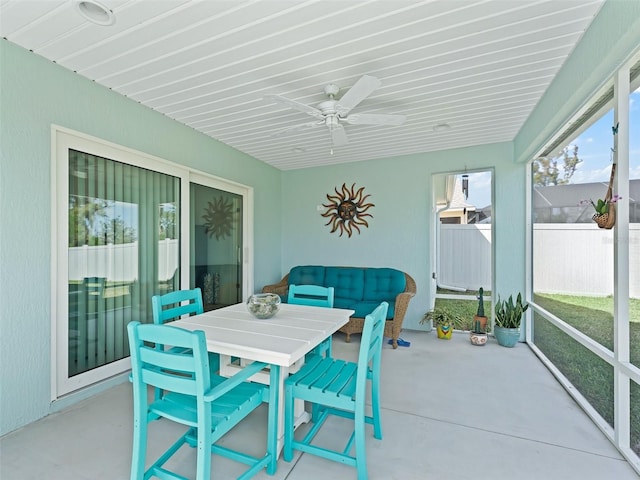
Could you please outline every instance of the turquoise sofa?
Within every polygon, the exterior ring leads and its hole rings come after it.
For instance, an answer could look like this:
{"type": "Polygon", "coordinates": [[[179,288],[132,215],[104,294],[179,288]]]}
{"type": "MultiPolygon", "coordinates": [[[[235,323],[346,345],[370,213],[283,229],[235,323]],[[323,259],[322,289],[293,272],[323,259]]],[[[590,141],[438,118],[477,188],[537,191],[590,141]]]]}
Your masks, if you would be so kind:
{"type": "Polygon", "coordinates": [[[339,330],[346,334],[346,341],[349,342],[351,333],[361,333],[364,325],[364,317],[371,312],[384,300],[389,303],[385,333],[392,341],[393,348],[397,348],[397,343],[406,311],[410,300],[416,293],[416,285],[412,277],[401,271],[391,268],[378,268],[335,266],[306,265],[293,267],[290,271],[279,283],[265,286],[262,291],[266,293],[276,293],[286,303],[289,284],[302,285],[317,285],[334,288],[334,307],[339,308],[351,309],[355,311],[349,322],[339,330]]]}

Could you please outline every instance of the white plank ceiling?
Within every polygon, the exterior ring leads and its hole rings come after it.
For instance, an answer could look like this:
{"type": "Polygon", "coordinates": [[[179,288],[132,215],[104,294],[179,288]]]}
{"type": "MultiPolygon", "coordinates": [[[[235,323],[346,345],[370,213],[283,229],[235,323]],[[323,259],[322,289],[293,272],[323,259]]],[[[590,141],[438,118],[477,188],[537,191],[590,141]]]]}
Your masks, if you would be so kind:
{"type": "Polygon", "coordinates": [[[373,0],[266,0],[262,1],[100,0],[116,16],[113,26],[101,26],[84,19],[73,0],[0,0],[0,36],[144,105],[282,170],[336,164],[512,140],[599,10],[605,0],[373,0]],[[330,82],[341,87],[337,99],[365,74],[377,77],[383,84],[353,109],[352,113],[405,114],[406,124],[398,126],[344,125],[350,143],[332,149],[328,126],[320,126],[274,136],[276,132],[311,121],[309,115],[264,97],[272,93],[312,106],[327,99],[322,89],[330,82]],[[451,128],[434,128],[445,123],[451,128]]]}

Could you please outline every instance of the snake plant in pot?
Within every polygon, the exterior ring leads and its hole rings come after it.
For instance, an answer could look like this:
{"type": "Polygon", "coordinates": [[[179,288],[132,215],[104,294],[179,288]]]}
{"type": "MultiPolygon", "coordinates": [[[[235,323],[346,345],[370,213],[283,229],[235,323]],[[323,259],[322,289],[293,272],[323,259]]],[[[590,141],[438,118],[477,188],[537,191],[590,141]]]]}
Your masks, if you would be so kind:
{"type": "Polygon", "coordinates": [[[495,308],[495,325],[494,332],[496,339],[500,345],[507,347],[513,347],[518,342],[520,335],[520,329],[522,316],[529,306],[527,302],[523,303],[521,293],[518,293],[515,303],[511,294],[507,300],[500,300],[499,295],[495,308]]]}

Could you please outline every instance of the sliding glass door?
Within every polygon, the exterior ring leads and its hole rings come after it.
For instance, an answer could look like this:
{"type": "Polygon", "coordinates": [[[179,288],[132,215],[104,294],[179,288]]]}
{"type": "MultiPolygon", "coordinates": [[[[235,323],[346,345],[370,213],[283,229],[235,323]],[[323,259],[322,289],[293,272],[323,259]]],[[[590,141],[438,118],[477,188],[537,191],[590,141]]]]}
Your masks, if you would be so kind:
{"type": "Polygon", "coordinates": [[[242,287],[243,283],[242,261],[243,197],[238,194],[195,183],[190,183],[190,200],[191,210],[190,233],[193,247],[190,262],[191,273],[190,286],[201,288],[206,311],[241,302],[243,297],[242,287]]]}
{"type": "Polygon", "coordinates": [[[250,188],[192,172],[185,168],[113,145],[60,129],[54,129],[56,182],[54,186],[52,215],[55,244],[52,249],[52,356],[52,400],[128,370],[130,365],[126,327],[130,321],[152,322],[151,296],[183,288],[201,287],[207,310],[240,302],[251,287],[249,244],[250,188]]]}

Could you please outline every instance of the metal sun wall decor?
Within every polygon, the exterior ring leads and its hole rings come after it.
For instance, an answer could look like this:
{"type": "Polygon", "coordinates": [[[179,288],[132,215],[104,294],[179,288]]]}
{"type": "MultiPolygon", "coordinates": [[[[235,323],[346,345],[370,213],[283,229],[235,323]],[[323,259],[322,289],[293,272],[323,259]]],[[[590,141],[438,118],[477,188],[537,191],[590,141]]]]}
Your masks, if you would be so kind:
{"type": "Polygon", "coordinates": [[[215,234],[216,240],[230,236],[233,228],[233,220],[232,203],[230,199],[220,196],[221,197],[208,202],[208,206],[204,209],[205,213],[202,217],[204,221],[205,231],[212,238],[215,234]]]}
{"type": "Polygon", "coordinates": [[[331,225],[331,233],[340,231],[339,237],[346,231],[350,238],[355,230],[360,233],[360,226],[369,227],[368,223],[363,217],[374,217],[366,212],[371,208],[375,206],[373,203],[365,203],[365,201],[370,195],[363,195],[365,187],[361,187],[355,192],[355,182],[350,189],[343,183],[341,191],[334,187],[336,195],[326,194],[329,204],[322,204],[328,209],[322,216],[330,219],[325,225],[331,225]]]}

